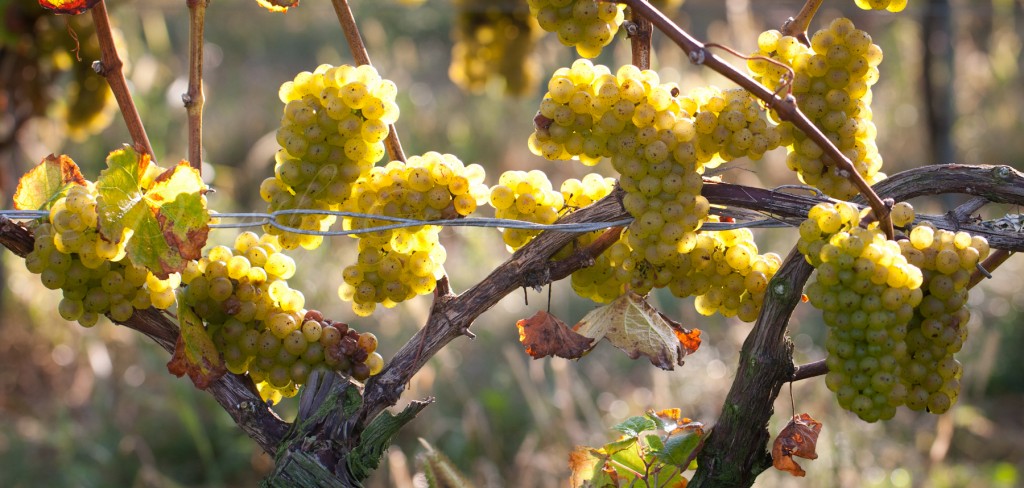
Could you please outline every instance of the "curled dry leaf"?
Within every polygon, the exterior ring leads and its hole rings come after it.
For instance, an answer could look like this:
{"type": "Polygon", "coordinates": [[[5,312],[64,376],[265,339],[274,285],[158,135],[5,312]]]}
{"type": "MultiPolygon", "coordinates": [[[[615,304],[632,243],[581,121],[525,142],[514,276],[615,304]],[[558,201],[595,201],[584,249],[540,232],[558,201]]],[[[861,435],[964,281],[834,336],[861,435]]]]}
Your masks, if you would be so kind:
{"type": "Polygon", "coordinates": [[[795,415],[774,441],[772,451],[773,464],[775,468],[788,472],[795,476],[802,477],[807,473],[793,460],[793,456],[801,457],[812,460],[817,458],[816,447],[816,441],[823,425],[804,413],[797,416],[795,415]]]}
{"type": "Polygon", "coordinates": [[[623,351],[633,359],[646,355],[654,365],[662,369],[672,370],[676,364],[682,365],[685,356],[696,351],[700,344],[700,330],[696,329],[690,330],[669,319],[645,301],[643,297],[629,290],[625,294],[606,305],[592,311],[573,327],[578,334],[598,340],[604,338],[623,351]]]}
{"type": "Polygon", "coordinates": [[[544,311],[538,311],[533,317],[517,321],[516,325],[519,331],[519,339],[528,354],[535,359],[546,357],[552,355],[568,359],[578,359],[591,349],[594,340],[576,333],[558,318],[544,311]]]}

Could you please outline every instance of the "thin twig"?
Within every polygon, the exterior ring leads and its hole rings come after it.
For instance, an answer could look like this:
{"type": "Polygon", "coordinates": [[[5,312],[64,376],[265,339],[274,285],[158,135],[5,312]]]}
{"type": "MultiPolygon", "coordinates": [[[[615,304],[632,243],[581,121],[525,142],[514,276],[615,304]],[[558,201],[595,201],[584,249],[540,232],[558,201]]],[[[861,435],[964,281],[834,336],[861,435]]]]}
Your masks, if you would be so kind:
{"type": "Polygon", "coordinates": [[[93,63],[93,69],[105,78],[109,85],[118,104],[137,153],[149,154],[152,159],[156,159],[148,137],[131,94],[128,88],[126,79],[122,70],[123,64],[117,52],[110,25],[105,0],[100,0],[91,10],[101,51],[101,59],[93,63]]]}
{"type": "MultiPolygon", "coordinates": [[[[356,65],[372,65],[367,51],[351,9],[347,0],[331,0],[353,57],[356,65]]],[[[384,143],[391,160],[407,161],[395,126],[391,123],[389,133],[384,143]]]]}
{"type": "Polygon", "coordinates": [[[783,35],[796,37],[803,44],[809,46],[810,44],[807,34],[808,27],[817,11],[823,3],[824,0],[808,0],[798,14],[794,17],[789,18],[783,25],[781,31],[783,35]]]}
{"type": "Polygon", "coordinates": [[[797,366],[792,378],[793,382],[824,375],[829,372],[824,358],[819,360],[797,366]]]}
{"type": "Polygon", "coordinates": [[[204,47],[204,30],[206,10],[209,4],[209,0],[187,0],[190,16],[189,67],[189,82],[188,91],[181,96],[188,115],[188,156],[190,165],[201,173],[202,169],[202,122],[204,102],[204,96],[202,82],[204,47]]]}
{"type": "MultiPolygon", "coordinates": [[[[981,263],[981,267],[986,270],[989,274],[1006,261],[1013,253],[1010,251],[1002,249],[998,249],[993,251],[985,261],[981,263]]],[[[986,278],[985,274],[978,270],[977,270],[972,273],[971,279],[968,285],[968,288],[972,288],[986,278]]]]}
{"type": "Polygon", "coordinates": [[[704,45],[695,39],[657,9],[644,0],[618,0],[628,5],[636,12],[652,21],[654,25],[684,50],[694,64],[704,65],[721,74],[759,98],[775,110],[781,119],[792,123],[820,147],[842,174],[852,182],[865,197],[881,223],[886,236],[891,239],[894,235],[888,209],[864,178],[858,173],[851,162],[797,106],[795,98],[791,96],[781,98],[765,87],[734,67],[723,59],[708,51],[704,45]]]}

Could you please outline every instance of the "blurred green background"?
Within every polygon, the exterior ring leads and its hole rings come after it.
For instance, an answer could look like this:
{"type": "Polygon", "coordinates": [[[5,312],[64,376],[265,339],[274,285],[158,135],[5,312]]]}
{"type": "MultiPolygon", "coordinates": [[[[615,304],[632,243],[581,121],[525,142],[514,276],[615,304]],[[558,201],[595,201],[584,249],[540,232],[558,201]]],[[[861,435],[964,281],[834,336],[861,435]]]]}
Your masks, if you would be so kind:
{"type": "MultiPolygon", "coordinates": [[[[0,311],[0,486],[253,486],[273,465],[209,396],[165,372],[166,353],[137,334],[105,321],[89,330],[61,321],[54,306],[59,295],[42,287],[15,255],[3,253],[4,286],[0,311]]],[[[547,290],[509,296],[477,321],[475,340],[457,339],[414,377],[401,402],[433,395],[437,400],[402,432],[367,486],[414,487],[421,437],[449,456],[479,486],[566,486],[568,453],[576,444],[600,445],[615,437],[609,427],[644,410],[680,407],[684,415],[713,426],[731,380],[748,323],[696,315],[691,302],[658,293],[653,298],[668,315],[705,331],[703,347],[674,372],[661,371],[603,344],[581,361],[531,360],[518,343],[515,321],[548,306],[547,290]]],[[[1018,324],[1024,296],[1018,289],[1022,262],[1012,258],[996,275],[971,293],[970,339],[960,357],[966,368],[960,403],[942,417],[901,411],[891,422],[867,425],[839,408],[819,378],[792,385],[796,408],[825,423],[816,460],[804,462],[806,480],[772,471],[760,476],[757,486],[1016,486],[1024,483],[1024,355],[1024,332],[1018,324]]],[[[930,163],[1008,163],[1024,170],[1022,54],[1024,11],[1021,1],[913,1],[902,14],[862,12],[845,0],[827,2],[813,24],[814,29],[843,14],[869,32],[886,53],[872,106],[887,173],[930,163]],[[931,113],[924,98],[923,65],[937,63],[931,76],[938,95],[931,113]]],[[[286,14],[267,14],[252,1],[214,2],[210,6],[206,30],[205,170],[214,189],[209,205],[217,211],[262,211],[258,183],[271,173],[281,108],[278,85],[321,63],[352,63],[329,3],[309,0],[286,14]]],[[[439,150],[485,166],[492,184],[503,170],[542,168],[554,183],[589,172],[582,164],[549,162],[531,154],[525,144],[547,78],[538,79],[522,98],[506,98],[501,78],[490,81],[478,94],[466,94],[448,78],[457,8],[451,1],[430,1],[413,8],[394,0],[353,0],[353,7],[377,70],[397,84],[402,115],[397,127],[408,155],[439,150]]],[[[0,0],[3,24],[0,72],[0,186],[7,209],[18,176],[51,152],[69,154],[93,180],[109,152],[129,139],[119,118],[95,136],[66,126],[67,99],[81,92],[74,73],[89,64],[89,16],[39,19],[32,0],[0,0]],[[75,30],[83,44],[83,60],[75,61],[67,28],[75,30]],[[43,41],[57,44],[42,62],[43,41]]],[[[167,164],[185,157],[187,140],[181,94],[186,90],[188,22],[184,1],[151,0],[144,2],[113,1],[109,7],[125,48],[126,71],[158,159],[167,164]]],[[[422,324],[430,305],[426,296],[368,319],[354,317],[336,295],[342,264],[351,260],[355,249],[350,238],[334,238],[315,252],[292,252],[300,267],[292,286],[305,292],[307,305],[377,334],[386,360],[422,324]]],[[[697,38],[752,51],[759,31],[778,27],[801,7],[800,1],[688,0],[670,16],[697,38]]],[[[507,256],[494,229],[460,228],[443,231],[454,291],[465,290],[507,256]]],[[[667,40],[656,34],[655,69],[684,88],[730,82],[692,64],[667,40]]],[[[768,187],[796,182],[777,150],[758,162],[738,162],[725,180],[768,187]]],[[[804,304],[793,315],[790,329],[799,363],[823,358],[821,314],[804,304]]],[[[533,58],[544,74],[571,63],[576,53],[548,35],[539,40],[533,58]]],[[[560,283],[554,285],[551,311],[571,324],[594,306],[560,283]]],[[[793,232],[755,231],[762,251],[788,252],[796,238],[793,232]]],[[[621,36],[596,62],[616,66],[629,61],[629,48],[621,36]]],[[[771,430],[778,433],[791,411],[788,387],[778,400],[771,430]]],[[[943,213],[959,199],[913,201],[920,212],[943,213]]],[[[982,210],[986,219],[1021,210],[993,205],[982,210]]],[[[212,241],[231,243],[235,230],[213,231],[212,241]]],[[[294,415],[294,401],[280,407],[283,416],[294,415]]]]}

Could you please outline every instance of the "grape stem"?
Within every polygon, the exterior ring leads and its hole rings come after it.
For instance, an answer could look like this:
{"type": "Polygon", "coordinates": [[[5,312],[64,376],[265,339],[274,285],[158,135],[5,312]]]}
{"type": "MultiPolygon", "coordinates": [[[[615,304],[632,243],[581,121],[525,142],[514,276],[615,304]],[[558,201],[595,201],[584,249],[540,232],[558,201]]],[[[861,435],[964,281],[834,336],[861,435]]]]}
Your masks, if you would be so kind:
{"type": "Polygon", "coordinates": [[[182,95],[182,100],[187,112],[188,122],[188,157],[191,167],[202,173],[202,132],[204,97],[202,81],[203,67],[203,50],[205,18],[209,0],[186,0],[190,16],[189,61],[189,85],[186,93],[182,95]]]}
{"type": "Polygon", "coordinates": [[[808,0],[799,12],[795,17],[790,17],[783,25],[780,31],[783,35],[796,37],[804,45],[809,46],[810,42],[807,35],[807,31],[814,16],[822,4],[824,0],[808,0]]]}
{"type": "MultiPolygon", "coordinates": [[[[367,50],[363,41],[351,8],[347,0],[331,0],[340,24],[356,65],[372,65],[367,50]]],[[[406,157],[399,138],[395,125],[391,124],[389,128],[389,133],[384,142],[386,149],[391,160],[406,161],[406,157]]]]}
{"type": "Polygon", "coordinates": [[[888,209],[864,178],[856,171],[851,162],[798,108],[794,97],[788,95],[782,98],[734,67],[723,59],[708,51],[706,47],[645,0],[617,0],[631,7],[633,11],[651,20],[653,24],[686,52],[693,63],[707,66],[735,83],[760,99],[771,109],[775,110],[781,119],[792,123],[802,131],[824,151],[827,156],[826,160],[839,169],[841,174],[852,182],[867,200],[879,221],[888,239],[892,239],[894,234],[888,209]]]}
{"type": "Polygon", "coordinates": [[[650,69],[651,65],[651,56],[653,32],[653,25],[649,20],[633,11],[631,15],[630,21],[625,27],[631,46],[631,56],[632,64],[643,70],[650,69]]]}
{"type": "Polygon", "coordinates": [[[101,59],[92,65],[94,71],[105,78],[119,106],[121,113],[133,142],[134,148],[137,152],[148,155],[155,161],[155,155],[131,94],[127,86],[127,82],[123,72],[123,63],[118,54],[114,41],[106,7],[105,0],[101,0],[91,9],[91,14],[96,27],[96,31],[101,51],[101,59]]]}

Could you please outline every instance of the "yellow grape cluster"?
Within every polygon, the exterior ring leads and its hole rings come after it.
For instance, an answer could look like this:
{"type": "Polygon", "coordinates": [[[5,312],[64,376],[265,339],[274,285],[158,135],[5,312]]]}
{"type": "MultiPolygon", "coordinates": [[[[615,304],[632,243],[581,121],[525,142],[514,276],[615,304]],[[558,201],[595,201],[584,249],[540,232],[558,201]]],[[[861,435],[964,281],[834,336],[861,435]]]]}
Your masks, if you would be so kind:
{"type": "Polygon", "coordinates": [[[908,326],[905,339],[906,355],[901,362],[900,378],[907,389],[906,406],[913,410],[924,410],[938,414],[948,411],[958,398],[963,368],[953,355],[960,351],[967,336],[967,324],[971,314],[967,307],[968,289],[972,272],[980,261],[986,258],[989,252],[988,242],[982,237],[963,233],[936,229],[929,223],[923,223],[911,229],[908,239],[900,241],[902,252],[908,262],[923,270],[923,298],[908,326]]]}
{"type": "MultiPolygon", "coordinates": [[[[763,32],[758,39],[759,51],[754,54],[771,58],[793,69],[791,89],[799,107],[824,133],[853,164],[857,172],[871,185],[884,178],[886,174],[879,172],[883,163],[875,142],[876,132],[870,107],[872,96],[870,88],[878,79],[878,66],[882,59],[882,52],[867,33],[857,29],[849,19],[839,18],[812,36],[810,47],[804,46],[793,36],[785,36],[774,30],[763,32]]],[[[787,164],[804,183],[815,186],[830,196],[845,200],[857,194],[858,190],[836,166],[820,147],[800,131],[793,131],[794,140],[788,148],[787,164]]],[[[785,68],[761,59],[753,59],[748,62],[748,68],[756,79],[771,89],[778,89],[789,74],[785,68]]]]}
{"type": "MultiPolygon", "coordinates": [[[[629,256],[629,250],[621,235],[616,243],[605,252],[596,257],[592,265],[573,272],[571,276],[571,284],[575,292],[580,296],[601,303],[608,303],[625,293],[625,286],[629,281],[629,274],[622,269],[621,262],[629,256]]],[[[611,193],[615,185],[615,180],[596,173],[589,173],[581,179],[571,178],[563,182],[560,189],[564,202],[564,210],[569,212],[587,207],[611,193]]],[[[571,255],[577,248],[589,246],[607,231],[596,231],[579,235],[574,242],[558,251],[552,258],[561,260],[571,255]]]]}
{"type": "Polygon", "coordinates": [[[900,12],[904,10],[908,2],[907,0],[854,0],[857,6],[864,10],[887,10],[891,12],[900,12]]]}
{"type": "MultiPolygon", "coordinates": [[[[400,113],[395,100],[397,89],[393,82],[381,78],[372,66],[320,66],[313,72],[302,72],[281,86],[279,96],[285,106],[277,139],[282,149],[276,154],[275,177],[265,179],[260,188],[261,197],[268,202],[271,211],[290,209],[334,210],[349,198],[352,186],[359,178],[368,174],[371,167],[385,155],[383,142],[400,113]]],[[[294,228],[316,231],[326,230],[335,220],[333,216],[319,215],[287,215],[280,222],[294,228]]],[[[266,231],[281,236],[281,244],[285,249],[318,247],[322,241],[322,236],[288,233],[268,225],[266,231]]]]}
{"type": "Polygon", "coordinates": [[[96,324],[100,315],[107,314],[115,321],[127,321],[136,310],[152,307],[166,309],[175,304],[175,289],[180,282],[180,275],[172,274],[167,280],[160,280],[145,268],[132,263],[125,255],[126,238],[116,245],[102,238],[97,230],[96,192],[93,183],[87,181],[85,185],[72,185],[65,196],[57,200],[51,207],[49,217],[34,226],[35,243],[33,249],[25,258],[26,267],[31,272],[40,275],[41,281],[48,289],[61,289],[63,295],[57,310],[64,319],[79,322],[82,326],[90,327],[96,324]]]}
{"type": "Polygon", "coordinates": [[[609,45],[624,20],[624,5],[600,0],[528,0],[531,13],[535,16],[541,28],[548,32],[556,33],[562,44],[575,47],[579,55],[585,58],[593,58],[599,55],[603,47],[609,45]]]}
{"type": "Polygon", "coordinates": [[[893,418],[897,407],[905,403],[907,390],[900,380],[900,365],[907,355],[906,337],[914,309],[922,300],[923,272],[902,255],[900,244],[887,239],[875,223],[860,228],[861,214],[851,203],[820,203],[810,210],[808,217],[799,227],[798,249],[818,271],[806,291],[811,304],[822,311],[828,330],[826,341],[828,373],[826,377],[826,386],[835,393],[840,406],[857,414],[861,419],[871,422],[893,418]]]}
{"type": "Polygon", "coordinates": [[[793,142],[792,127],[789,123],[778,125],[771,123],[755,97],[746,90],[739,88],[722,90],[712,86],[693,90],[680,100],[684,111],[693,114],[693,124],[697,134],[693,146],[696,151],[695,158],[707,167],[712,167],[737,158],[745,157],[757,161],[768,151],[793,142]]]}
{"type": "Polygon", "coordinates": [[[236,237],[233,247],[215,246],[201,260],[191,263],[182,274],[183,288],[181,298],[205,323],[229,371],[238,374],[249,373],[265,399],[294,396],[312,369],[320,365],[355,376],[370,370],[370,366],[382,366],[382,358],[373,358],[372,363],[357,368],[356,364],[369,363],[372,350],[358,357],[332,357],[327,351],[340,342],[348,330],[338,330],[334,325],[325,323],[318,312],[305,310],[304,294],[290,287],[287,280],[295,274],[295,261],[283,253],[277,237],[267,234],[259,236],[252,232],[244,232],[236,237]]]}
{"type": "Polygon", "coordinates": [[[534,89],[539,76],[539,66],[532,56],[535,41],[542,32],[526,6],[518,0],[461,0],[456,3],[458,15],[452,50],[452,60],[448,70],[449,77],[456,85],[470,92],[482,92],[489,81],[498,74],[504,79],[506,94],[522,95],[534,89]]]}
{"type": "MultiPolygon", "coordinates": [[[[727,317],[736,316],[747,323],[755,320],[759,314],[769,282],[781,266],[782,261],[779,255],[772,253],[760,254],[750,229],[741,228],[731,230],[712,232],[701,232],[693,249],[671,263],[673,279],[668,285],[669,290],[677,297],[696,296],[695,307],[698,313],[711,315],[717,312],[727,317]]],[[[718,221],[713,215],[709,220],[718,221]]]]}
{"type": "MultiPolygon", "coordinates": [[[[554,190],[552,184],[545,173],[539,170],[525,171],[506,171],[499,178],[498,184],[490,188],[489,202],[495,209],[495,218],[526,221],[541,224],[552,224],[558,219],[559,215],[566,203],[562,193],[554,190]]],[[[510,251],[518,250],[539,234],[541,231],[509,228],[501,229],[504,242],[510,251]]]]}
{"type": "MultiPolygon", "coordinates": [[[[421,156],[410,157],[407,162],[393,161],[384,167],[374,167],[368,176],[358,181],[345,208],[353,212],[421,220],[435,220],[469,215],[487,201],[488,189],[484,183],[485,170],[478,164],[465,165],[454,155],[429,152],[421,156]]],[[[353,236],[359,239],[357,262],[343,269],[344,282],[339,289],[339,295],[343,300],[352,302],[354,312],[362,316],[369,316],[379,303],[389,307],[413,297],[433,292],[436,280],[442,275],[446,252],[439,242],[440,226],[428,225],[358,233],[353,236]]],[[[346,218],[345,229],[357,230],[393,224],[387,220],[346,218]]]]}

